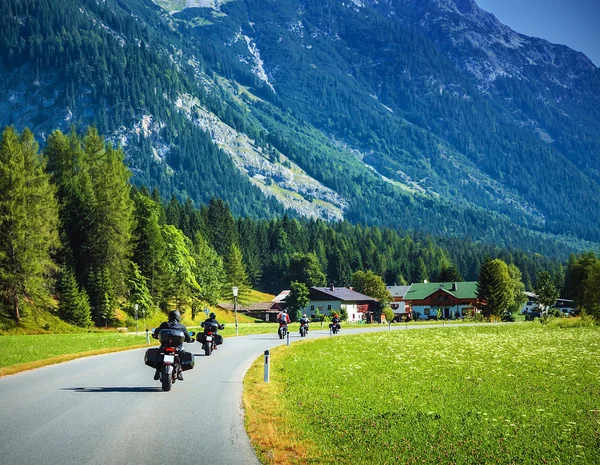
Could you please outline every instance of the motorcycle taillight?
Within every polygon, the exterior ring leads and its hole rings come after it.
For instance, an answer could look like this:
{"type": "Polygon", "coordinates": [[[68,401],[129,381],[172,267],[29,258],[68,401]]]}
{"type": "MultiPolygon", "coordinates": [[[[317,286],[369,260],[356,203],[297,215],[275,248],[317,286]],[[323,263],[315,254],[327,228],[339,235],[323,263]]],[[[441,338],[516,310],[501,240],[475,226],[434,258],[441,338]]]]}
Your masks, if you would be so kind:
{"type": "Polygon", "coordinates": [[[174,347],[166,347],[165,350],[165,352],[172,353],[176,352],[174,347]]]}

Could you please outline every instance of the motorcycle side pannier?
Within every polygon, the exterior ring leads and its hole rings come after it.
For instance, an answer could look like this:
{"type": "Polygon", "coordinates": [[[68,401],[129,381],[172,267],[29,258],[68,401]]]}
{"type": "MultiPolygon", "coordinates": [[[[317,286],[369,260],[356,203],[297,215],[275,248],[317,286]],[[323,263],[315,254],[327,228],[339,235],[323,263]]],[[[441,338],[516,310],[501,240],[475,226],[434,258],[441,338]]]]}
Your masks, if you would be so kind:
{"type": "Polygon", "coordinates": [[[197,335],[197,342],[198,342],[202,344],[206,341],[205,340],[206,335],[204,333],[200,333],[198,334],[197,335]]]}
{"type": "Polygon", "coordinates": [[[223,338],[220,334],[216,334],[215,337],[215,341],[216,345],[221,345],[223,342],[223,338]]]}
{"type": "Polygon", "coordinates": [[[159,361],[160,353],[159,349],[157,348],[151,348],[146,351],[144,358],[145,364],[153,368],[156,368],[159,361]]]}
{"type": "Polygon", "coordinates": [[[183,332],[179,330],[169,329],[163,329],[158,333],[158,338],[160,342],[163,346],[177,347],[184,343],[185,339],[185,336],[183,332]]]}
{"type": "Polygon", "coordinates": [[[184,352],[179,354],[179,357],[182,370],[185,371],[189,370],[194,368],[195,362],[193,354],[190,352],[184,352]]]}

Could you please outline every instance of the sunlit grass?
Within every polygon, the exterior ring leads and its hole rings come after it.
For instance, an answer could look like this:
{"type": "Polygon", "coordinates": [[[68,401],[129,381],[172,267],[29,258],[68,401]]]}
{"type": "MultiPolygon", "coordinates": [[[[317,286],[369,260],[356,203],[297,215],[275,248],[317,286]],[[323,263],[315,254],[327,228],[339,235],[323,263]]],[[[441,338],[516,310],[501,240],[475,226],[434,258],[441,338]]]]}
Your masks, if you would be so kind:
{"type": "MultiPolygon", "coordinates": [[[[260,423],[276,421],[274,428],[296,433],[295,441],[311,443],[310,455],[305,459],[299,457],[289,463],[338,463],[342,464],[429,463],[482,464],[597,463],[600,455],[600,327],[585,327],[564,329],[543,327],[537,324],[464,327],[369,334],[312,341],[274,350],[272,376],[280,395],[254,399],[254,403],[277,402],[276,410],[288,413],[265,420],[249,411],[248,429],[260,429],[260,423]]],[[[263,363],[259,360],[249,374],[246,391],[258,388],[263,363]]],[[[277,463],[268,458],[277,456],[276,444],[256,444],[265,463],[277,463]]]]}

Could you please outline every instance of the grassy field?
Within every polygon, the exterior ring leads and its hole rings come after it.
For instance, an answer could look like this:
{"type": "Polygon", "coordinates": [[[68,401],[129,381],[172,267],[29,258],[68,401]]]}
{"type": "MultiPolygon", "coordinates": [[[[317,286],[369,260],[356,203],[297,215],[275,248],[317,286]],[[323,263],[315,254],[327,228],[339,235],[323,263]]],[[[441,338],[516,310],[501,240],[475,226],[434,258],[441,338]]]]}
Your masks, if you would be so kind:
{"type": "Polygon", "coordinates": [[[26,370],[83,356],[110,352],[145,345],[146,341],[145,334],[141,332],[139,336],[108,331],[104,332],[67,334],[17,335],[6,335],[0,336],[0,376],[26,370]]]}
{"type": "Polygon", "coordinates": [[[376,464],[451,464],[536,464],[549,463],[598,464],[600,455],[600,327],[546,327],[531,323],[488,327],[462,327],[369,334],[305,342],[273,350],[271,384],[262,383],[262,359],[258,360],[246,377],[244,397],[247,429],[263,463],[376,464]]]}

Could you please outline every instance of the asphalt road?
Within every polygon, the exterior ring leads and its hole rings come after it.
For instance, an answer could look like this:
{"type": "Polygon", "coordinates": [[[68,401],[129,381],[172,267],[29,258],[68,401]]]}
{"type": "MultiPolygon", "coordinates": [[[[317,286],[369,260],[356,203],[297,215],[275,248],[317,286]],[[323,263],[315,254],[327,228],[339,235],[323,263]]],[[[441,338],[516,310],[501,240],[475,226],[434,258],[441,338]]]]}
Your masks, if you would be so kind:
{"type": "MultiPolygon", "coordinates": [[[[225,339],[224,344],[209,357],[203,356],[200,343],[186,344],[186,349],[195,354],[195,368],[185,373],[185,380],[176,382],[170,392],[162,392],[159,381],[153,381],[154,370],[143,363],[145,348],[80,359],[6,377],[0,379],[0,464],[74,464],[207,464],[216,465],[259,464],[244,428],[241,402],[244,376],[251,363],[267,349],[283,343],[274,333],[225,339]]],[[[362,329],[342,330],[336,337],[351,333],[388,330],[387,326],[373,326],[362,329]]],[[[330,332],[313,325],[308,337],[328,337],[330,332]]],[[[297,333],[292,333],[291,341],[301,340],[297,333]]],[[[392,330],[405,329],[403,325],[392,330]]]]}

